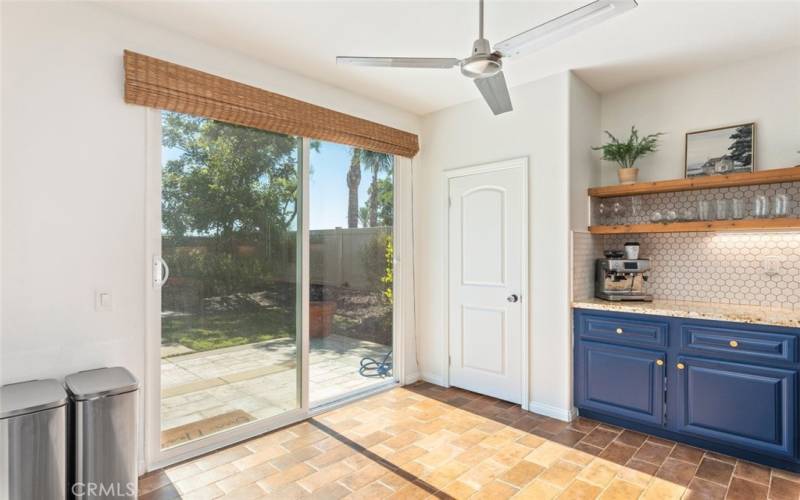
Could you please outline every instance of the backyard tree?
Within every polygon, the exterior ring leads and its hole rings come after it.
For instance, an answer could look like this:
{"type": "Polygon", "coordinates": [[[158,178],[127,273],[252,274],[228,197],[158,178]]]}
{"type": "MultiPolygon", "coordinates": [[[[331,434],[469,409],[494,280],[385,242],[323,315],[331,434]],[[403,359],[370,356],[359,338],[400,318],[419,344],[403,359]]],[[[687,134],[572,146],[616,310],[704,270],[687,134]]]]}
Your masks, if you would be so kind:
{"type": "Polygon", "coordinates": [[[379,203],[385,200],[380,200],[381,190],[381,186],[379,186],[379,173],[391,173],[393,164],[393,160],[392,155],[364,150],[361,154],[361,158],[365,168],[371,175],[368,204],[368,214],[367,223],[368,227],[378,227],[379,203]]]}
{"type": "Polygon", "coordinates": [[[294,225],[297,212],[297,159],[299,142],[297,138],[178,113],[164,112],[162,122],[163,146],[177,155],[165,163],[163,170],[162,197],[163,225],[169,236],[178,239],[189,236],[215,236],[220,244],[232,246],[238,236],[249,234],[265,234],[272,229],[287,230],[294,225]]]}
{"type": "Polygon", "coordinates": [[[346,178],[348,190],[348,228],[357,228],[359,211],[358,200],[358,190],[361,180],[361,160],[362,150],[358,148],[353,148],[351,154],[351,162],[346,178]]]}
{"type": "Polygon", "coordinates": [[[368,188],[369,200],[359,209],[359,217],[362,227],[389,227],[393,225],[393,212],[394,190],[391,177],[383,179],[378,179],[376,183],[372,185],[368,188]],[[370,222],[370,203],[374,199],[376,204],[374,224],[370,222]],[[374,197],[373,193],[378,193],[374,197]]]}

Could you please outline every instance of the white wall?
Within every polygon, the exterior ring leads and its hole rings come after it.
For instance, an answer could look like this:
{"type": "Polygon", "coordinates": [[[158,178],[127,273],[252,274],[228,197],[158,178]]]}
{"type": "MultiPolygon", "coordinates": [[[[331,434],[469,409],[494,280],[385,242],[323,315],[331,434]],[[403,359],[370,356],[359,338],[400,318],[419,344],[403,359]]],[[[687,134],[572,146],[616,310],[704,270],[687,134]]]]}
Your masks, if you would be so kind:
{"type": "Polygon", "coordinates": [[[570,176],[570,228],[574,231],[586,231],[590,222],[589,218],[587,188],[599,185],[601,177],[599,152],[594,151],[590,148],[600,143],[601,104],[600,97],[593,89],[572,72],[569,76],[569,154],[570,176]]]}
{"type": "MultiPolygon", "coordinates": [[[[635,124],[641,133],[665,132],[661,139],[660,151],[640,160],[640,180],[654,180],[684,178],[684,148],[686,132],[756,121],[756,168],[760,170],[793,166],[800,163],[800,84],[800,49],[795,48],[766,56],[722,67],[710,67],[705,71],[646,83],[625,88],[602,96],[602,128],[626,137],[631,125],[635,124]]],[[[605,161],[602,180],[604,185],[617,183],[615,166],[605,161]]]]}
{"type": "Polygon", "coordinates": [[[416,133],[421,123],[416,116],[246,58],[112,13],[97,5],[70,3],[2,3],[2,340],[0,344],[0,384],[41,377],[61,377],[70,372],[106,365],[124,365],[142,380],[144,376],[145,296],[148,276],[145,235],[146,109],[123,103],[122,50],[128,48],[416,133]],[[114,312],[94,312],[95,290],[113,291],[114,312]]]}
{"type": "Polygon", "coordinates": [[[445,375],[442,371],[446,354],[443,350],[443,315],[446,310],[442,273],[446,266],[443,235],[443,170],[520,157],[528,157],[530,172],[530,270],[531,296],[524,299],[528,307],[531,329],[531,400],[539,411],[567,412],[571,406],[569,383],[568,265],[568,223],[567,106],[567,74],[562,74],[510,89],[515,111],[494,117],[484,102],[477,100],[446,109],[423,117],[422,169],[415,170],[416,276],[418,347],[422,376],[429,381],[441,383],[445,375]]]}

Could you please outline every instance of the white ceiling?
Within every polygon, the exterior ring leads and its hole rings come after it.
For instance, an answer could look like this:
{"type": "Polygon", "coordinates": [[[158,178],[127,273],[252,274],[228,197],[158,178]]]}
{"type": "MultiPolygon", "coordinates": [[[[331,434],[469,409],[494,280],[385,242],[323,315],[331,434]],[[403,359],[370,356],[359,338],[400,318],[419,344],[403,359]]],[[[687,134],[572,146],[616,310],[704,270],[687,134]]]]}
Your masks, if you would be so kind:
{"type": "MultiPolygon", "coordinates": [[[[456,69],[448,70],[351,67],[335,65],[335,55],[467,57],[477,33],[477,1],[327,1],[233,2],[130,1],[108,4],[110,8],[218,46],[233,49],[265,62],[422,115],[478,97],[477,88],[456,69]]],[[[533,54],[505,61],[505,75],[511,87],[569,69],[576,69],[579,75],[601,93],[642,81],[727,63],[794,46],[800,50],[800,2],[639,0],[640,7],[533,54]]],[[[589,0],[560,2],[486,0],[486,37],[494,43],[584,4],[589,0]]]]}

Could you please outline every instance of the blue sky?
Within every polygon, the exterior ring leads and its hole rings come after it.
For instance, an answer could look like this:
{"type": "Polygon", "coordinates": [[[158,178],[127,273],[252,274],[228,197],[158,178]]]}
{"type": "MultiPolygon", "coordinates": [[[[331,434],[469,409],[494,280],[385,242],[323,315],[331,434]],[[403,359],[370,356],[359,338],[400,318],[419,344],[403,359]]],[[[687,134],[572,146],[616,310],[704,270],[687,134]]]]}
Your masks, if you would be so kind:
{"type": "MultiPolygon", "coordinates": [[[[327,142],[321,142],[319,152],[311,150],[310,160],[311,164],[310,189],[310,229],[330,229],[338,227],[347,227],[347,201],[348,191],[346,181],[347,172],[349,168],[352,148],[348,146],[327,142]]],[[[359,189],[359,207],[364,206],[368,196],[367,192],[370,180],[369,174],[362,171],[362,177],[359,189]]],[[[386,174],[381,174],[382,179],[386,174]]]]}
{"type": "MultiPolygon", "coordinates": [[[[344,145],[328,142],[320,142],[319,152],[312,150],[310,156],[311,165],[310,188],[310,229],[332,229],[338,227],[347,227],[347,192],[346,177],[349,167],[352,148],[344,145]]],[[[359,206],[364,206],[368,196],[367,191],[371,176],[366,172],[362,172],[362,177],[359,189],[359,206]]],[[[162,147],[162,164],[180,156],[180,150],[162,147]]],[[[385,178],[386,174],[381,174],[381,178],[385,178]]]]}

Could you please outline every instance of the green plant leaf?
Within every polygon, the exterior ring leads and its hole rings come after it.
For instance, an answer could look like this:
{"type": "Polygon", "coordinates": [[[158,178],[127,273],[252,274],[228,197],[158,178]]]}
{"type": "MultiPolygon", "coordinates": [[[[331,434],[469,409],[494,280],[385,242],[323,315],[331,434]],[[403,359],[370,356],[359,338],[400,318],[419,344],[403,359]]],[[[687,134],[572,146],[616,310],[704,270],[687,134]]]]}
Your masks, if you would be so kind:
{"type": "Polygon", "coordinates": [[[609,137],[609,142],[601,146],[591,148],[594,150],[601,150],[603,160],[612,161],[616,162],[621,168],[629,168],[633,167],[637,159],[650,153],[657,151],[658,143],[658,137],[664,134],[660,132],[639,138],[639,133],[635,126],[632,126],[630,134],[628,138],[625,142],[621,142],[611,133],[607,130],[603,132],[609,137]]]}

